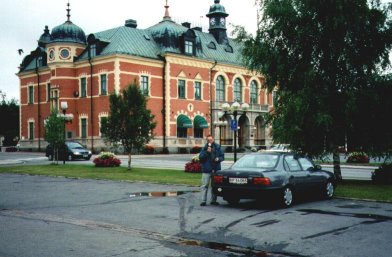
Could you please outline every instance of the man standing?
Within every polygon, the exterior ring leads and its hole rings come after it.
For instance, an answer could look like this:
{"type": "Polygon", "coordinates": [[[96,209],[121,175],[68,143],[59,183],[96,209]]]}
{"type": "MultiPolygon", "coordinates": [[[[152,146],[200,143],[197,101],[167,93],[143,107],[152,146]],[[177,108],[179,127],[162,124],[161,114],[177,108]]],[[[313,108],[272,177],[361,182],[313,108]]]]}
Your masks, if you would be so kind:
{"type": "MultiPolygon", "coordinates": [[[[210,135],[208,135],[206,145],[202,149],[199,155],[200,162],[202,163],[201,199],[202,201],[200,206],[205,206],[207,199],[207,195],[212,173],[221,169],[221,163],[224,159],[224,154],[219,144],[215,143],[213,137],[210,135]]],[[[217,197],[211,190],[211,200],[210,205],[220,205],[217,201],[217,197]]]]}

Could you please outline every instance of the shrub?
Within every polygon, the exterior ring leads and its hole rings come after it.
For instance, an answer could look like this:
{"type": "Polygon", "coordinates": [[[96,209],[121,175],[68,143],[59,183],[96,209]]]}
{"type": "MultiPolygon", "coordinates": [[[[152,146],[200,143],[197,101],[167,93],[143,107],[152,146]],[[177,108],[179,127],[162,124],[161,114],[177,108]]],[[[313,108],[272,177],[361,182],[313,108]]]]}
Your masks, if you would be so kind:
{"type": "Polygon", "coordinates": [[[369,163],[369,158],[365,153],[361,152],[353,152],[348,155],[347,163],[369,163]]]}
{"type": "Polygon", "coordinates": [[[376,184],[392,184],[392,163],[388,163],[388,164],[385,163],[382,165],[372,173],[372,181],[376,184]]]}
{"type": "Polygon", "coordinates": [[[201,147],[199,146],[196,146],[192,147],[192,148],[190,152],[190,153],[197,154],[195,153],[200,153],[201,149],[201,147]]]}
{"type": "Polygon", "coordinates": [[[178,148],[178,153],[181,154],[188,154],[189,152],[188,153],[188,148],[178,148]]]}
{"type": "Polygon", "coordinates": [[[191,161],[186,163],[185,166],[185,172],[196,173],[201,173],[202,169],[202,167],[199,159],[199,155],[197,155],[193,157],[191,161]]]}
{"type": "Polygon", "coordinates": [[[149,145],[145,145],[143,151],[144,154],[154,154],[155,150],[153,146],[149,145]]]}
{"type": "Polygon", "coordinates": [[[95,167],[116,167],[120,166],[121,162],[113,153],[109,152],[101,152],[100,155],[93,160],[95,167]]]}

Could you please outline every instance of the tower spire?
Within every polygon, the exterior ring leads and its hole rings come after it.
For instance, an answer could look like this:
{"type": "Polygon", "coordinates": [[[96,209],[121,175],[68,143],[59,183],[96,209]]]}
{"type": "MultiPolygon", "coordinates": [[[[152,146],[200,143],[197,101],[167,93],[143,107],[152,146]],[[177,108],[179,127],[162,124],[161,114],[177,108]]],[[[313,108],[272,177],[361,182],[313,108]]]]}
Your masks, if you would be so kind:
{"type": "Polygon", "coordinates": [[[165,14],[163,18],[165,19],[163,20],[171,20],[170,14],[169,13],[169,9],[168,0],[166,0],[166,5],[164,6],[165,8],[165,14]]]}
{"type": "Polygon", "coordinates": [[[70,19],[70,15],[71,17],[70,13],[71,9],[70,10],[70,5],[69,0],[68,0],[67,7],[66,11],[67,9],[67,20],[69,23],[70,19]]]}

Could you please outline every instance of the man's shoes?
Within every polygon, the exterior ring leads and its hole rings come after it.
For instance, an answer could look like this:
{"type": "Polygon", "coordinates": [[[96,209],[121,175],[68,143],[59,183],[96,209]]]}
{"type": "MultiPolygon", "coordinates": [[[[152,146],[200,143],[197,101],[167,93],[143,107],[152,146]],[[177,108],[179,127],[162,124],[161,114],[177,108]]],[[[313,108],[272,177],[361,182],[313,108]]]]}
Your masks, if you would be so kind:
{"type": "Polygon", "coordinates": [[[215,206],[219,205],[219,203],[215,201],[210,203],[211,205],[215,205],[215,206]]]}
{"type": "Polygon", "coordinates": [[[206,202],[203,202],[199,205],[202,206],[206,206],[206,202]]]}

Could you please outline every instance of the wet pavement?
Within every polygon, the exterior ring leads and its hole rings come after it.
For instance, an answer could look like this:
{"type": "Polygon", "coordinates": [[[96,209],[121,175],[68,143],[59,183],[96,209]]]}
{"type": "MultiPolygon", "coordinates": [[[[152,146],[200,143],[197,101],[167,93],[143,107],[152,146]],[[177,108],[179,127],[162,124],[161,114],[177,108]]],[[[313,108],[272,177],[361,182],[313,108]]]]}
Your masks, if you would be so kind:
{"type": "Polygon", "coordinates": [[[92,256],[96,257],[125,256],[155,257],[216,256],[220,257],[249,256],[291,257],[297,256],[350,257],[390,257],[392,250],[390,239],[392,231],[392,205],[385,203],[336,199],[329,201],[321,201],[311,198],[302,200],[289,209],[276,209],[267,203],[251,201],[242,201],[238,206],[232,207],[219,198],[219,206],[200,207],[198,188],[192,187],[137,183],[130,183],[95,180],[86,180],[0,174],[0,256],[5,257],[21,256],[25,257],[66,256],[92,256]]]}

